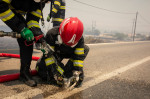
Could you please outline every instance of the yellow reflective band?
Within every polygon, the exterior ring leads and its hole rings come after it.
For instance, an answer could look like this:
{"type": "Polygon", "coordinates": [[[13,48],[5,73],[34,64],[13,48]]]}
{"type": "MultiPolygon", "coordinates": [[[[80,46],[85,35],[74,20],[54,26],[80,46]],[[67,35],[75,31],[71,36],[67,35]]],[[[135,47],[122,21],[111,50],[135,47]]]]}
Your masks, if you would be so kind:
{"type": "Polygon", "coordinates": [[[33,11],[30,13],[37,17],[42,18],[41,14],[41,10],[37,9],[36,11],[33,11]]]}
{"type": "Polygon", "coordinates": [[[74,66],[83,67],[83,61],[79,60],[74,60],[73,63],[74,66]]]}
{"type": "Polygon", "coordinates": [[[65,6],[60,6],[60,9],[65,9],[65,6]]]}
{"type": "Polygon", "coordinates": [[[74,53],[78,55],[80,55],[84,54],[84,48],[76,48],[74,53]]]}
{"type": "Polygon", "coordinates": [[[10,13],[11,11],[9,8],[8,10],[2,13],[0,13],[0,17],[2,17],[10,13]]]}
{"type": "Polygon", "coordinates": [[[37,9],[36,11],[41,14],[41,10],[37,9]]]}
{"type": "Polygon", "coordinates": [[[59,6],[61,5],[60,2],[56,1],[53,3],[59,6]]]}
{"type": "Polygon", "coordinates": [[[56,21],[61,22],[64,20],[61,18],[53,18],[52,21],[56,21]]]}
{"type": "Polygon", "coordinates": [[[28,28],[35,27],[40,28],[40,26],[38,25],[33,25],[35,24],[28,26],[28,28]]]}
{"type": "Polygon", "coordinates": [[[45,60],[46,66],[48,66],[56,62],[52,59],[54,58],[48,58],[46,59],[45,60]]]}
{"type": "Polygon", "coordinates": [[[84,48],[76,48],[76,50],[84,50],[84,48]]]}
{"type": "Polygon", "coordinates": [[[13,0],[1,0],[7,3],[9,3],[13,0]]]}
{"type": "Polygon", "coordinates": [[[65,72],[64,71],[59,65],[57,69],[61,75],[65,72]]]}
{"type": "Polygon", "coordinates": [[[24,17],[26,16],[24,14],[20,14],[24,17]]]}
{"type": "Polygon", "coordinates": [[[54,46],[49,46],[53,49],[56,47],[54,46]]]}
{"type": "Polygon", "coordinates": [[[38,22],[34,20],[30,20],[27,24],[27,25],[33,23],[40,24],[38,22]]]}
{"type": "Polygon", "coordinates": [[[1,18],[4,22],[5,21],[9,20],[14,17],[15,14],[9,9],[8,10],[0,14],[0,20],[1,18]]]}
{"type": "Polygon", "coordinates": [[[40,28],[39,23],[37,21],[31,20],[27,23],[28,27],[28,28],[35,27],[36,27],[40,28]]]}
{"type": "Polygon", "coordinates": [[[51,10],[56,13],[57,13],[58,10],[54,8],[51,10]]]}

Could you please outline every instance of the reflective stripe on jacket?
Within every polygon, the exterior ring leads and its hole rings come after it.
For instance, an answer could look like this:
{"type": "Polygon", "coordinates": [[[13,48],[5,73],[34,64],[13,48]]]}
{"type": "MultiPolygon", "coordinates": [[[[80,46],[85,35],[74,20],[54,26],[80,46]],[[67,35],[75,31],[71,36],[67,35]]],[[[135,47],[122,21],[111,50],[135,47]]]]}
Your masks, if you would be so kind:
{"type": "Polygon", "coordinates": [[[52,10],[51,15],[53,23],[54,21],[61,22],[64,20],[65,16],[65,0],[53,0],[52,10]]]}
{"type": "MultiPolygon", "coordinates": [[[[20,33],[23,28],[26,27],[30,28],[35,27],[39,29],[40,29],[39,22],[39,21],[41,17],[41,10],[40,3],[33,2],[35,1],[33,0],[0,0],[0,19],[5,23],[14,31],[20,33]],[[25,16],[27,17],[24,17],[25,16]]],[[[43,4],[43,8],[45,5],[46,4],[43,4]]]]}

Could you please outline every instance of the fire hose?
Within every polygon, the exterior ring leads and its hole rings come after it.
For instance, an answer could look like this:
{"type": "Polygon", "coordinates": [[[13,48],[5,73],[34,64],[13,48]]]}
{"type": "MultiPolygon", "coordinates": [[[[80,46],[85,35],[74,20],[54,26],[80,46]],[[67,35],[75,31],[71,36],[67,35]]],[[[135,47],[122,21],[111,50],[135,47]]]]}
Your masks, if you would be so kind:
{"type": "MultiPolygon", "coordinates": [[[[0,83],[7,82],[5,81],[10,81],[19,79],[20,73],[16,73],[14,74],[1,75],[0,78],[0,83]]],[[[35,70],[31,70],[31,74],[34,75],[38,74],[37,73],[37,71],[35,70]]]]}
{"type": "MultiPolygon", "coordinates": [[[[78,71],[74,72],[72,77],[68,78],[64,78],[63,80],[64,84],[63,83],[63,88],[70,90],[72,90],[79,80],[79,76],[80,72],[76,72],[78,71]],[[70,82],[74,82],[73,84],[70,82]]],[[[54,60],[58,66],[58,63],[53,55],[54,50],[51,48],[49,44],[48,45],[44,39],[41,44],[42,46],[41,48],[45,50],[45,56],[48,57],[46,56],[50,53],[54,59],[54,60]]],[[[14,74],[4,75],[0,76],[0,82],[3,82],[13,80],[18,79],[20,74],[18,73],[14,74]]],[[[15,38],[21,38],[21,34],[19,34],[15,32],[8,32],[0,31],[0,37],[9,36],[15,38]]],[[[18,55],[2,54],[0,52],[0,56],[8,57],[9,55],[9,57],[20,58],[20,56],[18,55]]],[[[35,44],[41,37],[42,39],[43,35],[38,35],[40,36],[36,36],[34,42],[35,40],[35,44]]],[[[36,70],[32,70],[31,73],[32,75],[36,75],[37,71],[36,70]]],[[[32,60],[36,60],[36,61],[40,58],[38,57],[32,57],[32,60]]],[[[28,46],[32,45],[30,44],[28,45],[26,40],[25,42],[26,46],[28,46]]]]}
{"type": "MultiPolygon", "coordinates": [[[[14,74],[1,75],[0,78],[0,83],[8,81],[10,81],[14,80],[19,79],[20,73],[16,73],[14,74]]],[[[19,34],[15,32],[8,32],[0,31],[0,37],[9,36],[10,37],[17,38],[21,38],[21,34],[19,34]]],[[[0,57],[7,57],[16,58],[20,58],[20,55],[16,54],[2,53],[0,53],[0,57]]],[[[35,36],[35,41],[36,43],[39,39],[43,37],[43,35],[41,35],[36,37],[35,36]]],[[[37,71],[35,70],[31,70],[31,75],[36,75],[37,73],[37,71]]],[[[38,61],[37,60],[40,58],[38,57],[32,56],[32,60],[38,61]]],[[[31,44],[28,45],[26,39],[25,42],[24,42],[26,46],[30,46],[31,44]]]]}
{"type": "MultiPolygon", "coordinates": [[[[16,54],[4,53],[0,53],[0,57],[5,57],[16,58],[20,58],[20,55],[16,54]]],[[[39,58],[40,57],[32,56],[32,60],[33,60],[37,61],[39,58]]]]}
{"type": "MultiPolygon", "coordinates": [[[[7,82],[5,81],[10,81],[19,79],[20,73],[16,73],[14,74],[1,75],[0,78],[0,83],[7,82]]],[[[16,54],[2,53],[0,53],[0,57],[5,57],[16,58],[20,58],[20,55],[16,54]]],[[[36,75],[37,73],[37,71],[35,70],[31,70],[31,75],[36,75]]],[[[37,61],[39,58],[40,57],[32,56],[32,60],[33,60],[37,61]]]]}

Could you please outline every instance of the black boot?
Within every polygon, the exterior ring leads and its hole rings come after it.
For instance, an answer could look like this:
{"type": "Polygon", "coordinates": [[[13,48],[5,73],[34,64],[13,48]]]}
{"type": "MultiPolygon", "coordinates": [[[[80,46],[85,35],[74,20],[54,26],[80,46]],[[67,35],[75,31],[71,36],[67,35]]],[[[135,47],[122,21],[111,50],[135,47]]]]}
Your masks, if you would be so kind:
{"type": "Polygon", "coordinates": [[[75,86],[77,88],[81,87],[82,85],[82,83],[84,79],[84,72],[82,70],[82,72],[79,76],[79,80],[75,86]]]}
{"type": "Polygon", "coordinates": [[[37,84],[32,78],[30,71],[30,66],[21,66],[20,73],[20,81],[22,81],[27,85],[31,87],[33,87],[37,86],[37,84]]]}

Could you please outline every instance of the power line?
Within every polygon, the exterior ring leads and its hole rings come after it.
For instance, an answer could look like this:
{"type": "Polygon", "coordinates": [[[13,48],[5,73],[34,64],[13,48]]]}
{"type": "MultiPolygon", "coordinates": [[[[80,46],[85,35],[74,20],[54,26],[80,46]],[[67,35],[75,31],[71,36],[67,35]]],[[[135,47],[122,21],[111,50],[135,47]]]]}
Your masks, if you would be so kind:
{"type": "Polygon", "coordinates": [[[147,23],[150,24],[150,22],[144,18],[141,14],[139,14],[142,19],[147,23]]]}
{"type": "Polygon", "coordinates": [[[85,5],[93,7],[98,9],[107,11],[116,13],[125,14],[134,14],[136,13],[132,13],[122,12],[114,11],[102,8],[98,7],[97,7],[93,5],[88,4],[77,0],[72,0],[74,1],[85,5]]]}
{"type": "Polygon", "coordinates": [[[135,34],[137,21],[138,11],[136,14],[135,24],[134,22],[135,27],[134,25],[134,30],[133,41],[134,43],[135,34]]]}
{"type": "MultiPolygon", "coordinates": [[[[69,8],[68,10],[72,11],[73,10],[78,10],[80,13],[82,10],[82,13],[87,13],[89,14],[89,11],[88,9],[82,9],[74,8],[71,6],[65,6],[69,8]],[[87,11],[88,11],[88,12],[87,12],[87,11]]],[[[94,11],[90,11],[91,14],[94,15],[98,15],[99,17],[99,15],[106,18],[108,17],[108,15],[106,16],[105,14],[98,12],[95,13],[94,11]]],[[[126,21],[125,17],[126,18],[124,15],[123,17],[119,17],[123,19],[123,21],[126,21]]],[[[132,19],[131,16],[130,19],[132,19]]],[[[110,20],[110,15],[109,18],[110,20]]],[[[129,15],[129,14],[128,13],[128,15],[129,15]]],[[[131,15],[131,14],[130,13],[130,15],[131,15]]],[[[132,13],[132,15],[133,15],[133,14],[132,13]]],[[[128,20],[128,19],[127,18],[127,20],[128,20]]]]}

